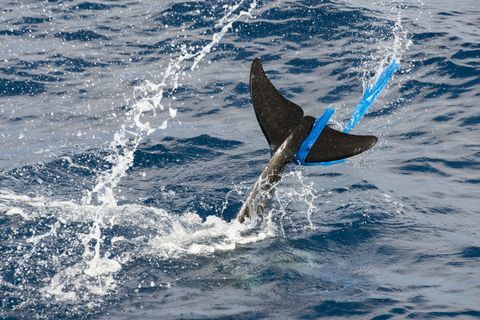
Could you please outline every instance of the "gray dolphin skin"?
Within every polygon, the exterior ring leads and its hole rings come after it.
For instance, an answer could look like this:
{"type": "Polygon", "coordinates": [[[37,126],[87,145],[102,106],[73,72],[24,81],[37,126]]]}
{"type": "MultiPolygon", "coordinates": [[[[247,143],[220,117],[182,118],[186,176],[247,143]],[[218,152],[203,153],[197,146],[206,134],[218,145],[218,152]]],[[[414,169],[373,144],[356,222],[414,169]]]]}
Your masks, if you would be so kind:
{"type": "MultiPolygon", "coordinates": [[[[301,107],[283,97],[268,79],[264,71],[260,59],[255,59],[252,64],[250,75],[250,90],[252,101],[257,119],[270,147],[271,159],[263,171],[237,214],[237,220],[242,223],[248,218],[262,214],[271,199],[271,194],[276,184],[280,182],[283,170],[286,165],[293,161],[298,150],[311,131],[316,119],[311,116],[305,116],[301,107]]],[[[373,147],[378,140],[376,136],[360,136],[343,133],[326,126],[315,142],[305,160],[306,163],[325,162],[344,159],[363,152],[373,147]]]]}

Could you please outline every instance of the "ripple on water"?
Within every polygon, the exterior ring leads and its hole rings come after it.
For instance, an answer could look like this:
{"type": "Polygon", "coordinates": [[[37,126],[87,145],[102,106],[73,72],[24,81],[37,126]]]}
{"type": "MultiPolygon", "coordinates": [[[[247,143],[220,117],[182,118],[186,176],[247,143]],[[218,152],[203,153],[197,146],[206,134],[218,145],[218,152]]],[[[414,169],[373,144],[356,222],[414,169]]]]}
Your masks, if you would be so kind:
{"type": "Polygon", "coordinates": [[[43,83],[34,81],[27,80],[23,80],[23,81],[0,78],[0,97],[23,95],[32,96],[38,95],[47,91],[46,87],[43,83]]]}
{"type": "Polygon", "coordinates": [[[110,37],[97,33],[91,30],[77,30],[79,31],[71,32],[60,32],[55,34],[54,36],[62,39],[66,41],[84,41],[84,42],[96,40],[108,40],[111,38],[110,37]]]}

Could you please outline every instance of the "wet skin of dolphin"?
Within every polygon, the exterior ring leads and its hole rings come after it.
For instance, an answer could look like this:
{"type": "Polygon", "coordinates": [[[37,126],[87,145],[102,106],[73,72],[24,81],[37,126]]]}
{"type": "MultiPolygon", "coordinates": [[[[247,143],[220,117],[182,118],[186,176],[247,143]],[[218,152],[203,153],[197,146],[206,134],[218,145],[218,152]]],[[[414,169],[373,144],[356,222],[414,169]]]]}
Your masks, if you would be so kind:
{"type": "MultiPolygon", "coordinates": [[[[244,222],[246,218],[261,214],[271,198],[271,192],[274,187],[281,179],[281,175],[285,166],[294,160],[298,150],[311,131],[316,119],[310,116],[304,116],[302,108],[282,96],[275,88],[266,76],[259,59],[255,59],[252,64],[250,76],[250,91],[256,116],[262,130],[269,143],[272,157],[252,189],[237,215],[238,222],[244,222]]],[[[367,150],[373,146],[379,140],[373,136],[360,136],[343,133],[326,126],[318,137],[306,158],[306,163],[334,161],[347,158],[367,150]]]]}
{"type": "Polygon", "coordinates": [[[292,161],[298,149],[309,133],[315,120],[313,117],[304,117],[300,125],[296,128],[293,131],[273,155],[271,159],[261,174],[242,206],[236,218],[241,222],[244,222],[245,218],[251,216],[250,211],[259,214],[263,211],[264,207],[268,201],[272,186],[280,180],[283,169],[286,165],[292,161]]]}

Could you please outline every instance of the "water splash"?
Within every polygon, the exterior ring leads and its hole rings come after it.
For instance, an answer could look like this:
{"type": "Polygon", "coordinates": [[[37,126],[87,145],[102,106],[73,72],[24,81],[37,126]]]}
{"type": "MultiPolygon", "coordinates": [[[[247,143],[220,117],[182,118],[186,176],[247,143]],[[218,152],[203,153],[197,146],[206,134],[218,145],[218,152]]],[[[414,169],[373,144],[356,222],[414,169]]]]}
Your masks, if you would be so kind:
{"type": "Polygon", "coordinates": [[[298,168],[284,175],[284,181],[286,185],[280,188],[276,188],[275,191],[274,198],[278,208],[279,220],[279,226],[282,233],[285,237],[284,221],[287,220],[297,229],[304,229],[306,228],[314,230],[315,226],[312,220],[312,216],[317,210],[317,206],[314,204],[317,202],[318,194],[312,181],[308,181],[303,175],[301,169],[298,168]],[[287,208],[291,207],[292,202],[296,204],[296,210],[305,214],[308,223],[305,225],[298,221],[294,222],[292,220],[292,216],[287,212],[287,208]]]}
{"type": "Polygon", "coordinates": [[[244,17],[252,18],[251,12],[257,7],[257,0],[252,0],[248,10],[234,14],[245,1],[241,0],[237,5],[229,6],[227,12],[214,27],[222,29],[212,35],[212,40],[194,53],[195,47],[188,48],[184,43],[180,48],[182,54],[170,62],[164,73],[163,80],[158,84],[147,80],[141,85],[135,88],[136,96],[140,96],[139,100],[134,103],[130,111],[128,111],[126,121],[115,135],[109,147],[112,152],[108,159],[113,164],[112,168],[100,174],[93,189],[87,192],[82,202],[86,204],[96,203],[100,205],[116,205],[115,189],[133,163],[134,154],[141,142],[147,137],[157,130],[166,130],[168,123],[168,119],[176,117],[177,109],[169,107],[169,117],[165,119],[160,127],[153,129],[148,121],[142,122],[142,118],[149,112],[156,113],[165,109],[162,103],[164,92],[168,89],[173,92],[181,86],[180,77],[187,78],[185,62],[193,61],[189,69],[193,72],[198,65],[212,49],[225,35],[232,27],[233,23],[244,17]]]}
{"type": "MultiPolygon", "coordinates": [[[[360,64],[356,69],[357,73],[361,74],[361,78],[363,91],[363,95],[372,88],[382,75],[383,71],[389,68],[393,61],[397,61],[400,66],[400,70],[396,70],[396,74],[402,72],[404,68],[409,68],[410,62],[403,62],[402,59],[404,54],[408,51],[412,44],[409,29],[404,26],[403,9],[405,5],[401,2],[397,2],[373,1],[372,5],[383,8],[382,12],[390,12],[383,21],[384,25],[384,34],[380,36],[374,34],[377,31],[372,31],[370,37],[375,40],[367,39],[373,42],[374,46],[369,46],[363,49],[365,54],[360,64]]],[[[355,105],[347,105],[341,104],[335,106],[337,112],[330,122],[341,131],[350,125],[347,121],[343,121],[338,118],[345,118],[345,112],[349,117],[355,105]]],[[[374,106],[379,105],[378,101],[383,102],[388,100],[388,94],[392,92],[388,87],[398,87],[398,82],[394,76],[393,80],[389,83],[384,93],[381,94],[377,102],[374,102],[374,106]]],[[[361,95],[357,98],[360,99],[361,95]]]]}
{"type": "MultiPolygon", "coordinates": [[[[99,174],[93,188],[87,192],[79,204],[72,201],[59,201],[42,197],[32,197],[5,191],[0,192],[1,210],[14,219],[19,218],[27,223],[22,230],[26,235],[22,244],[5,253],[11,259],[15,256],[21,258],[8,262],[15,266],[16,278],[24,281],[8,295],[30,303],[39,299],[28,299],[30,283],[39,282],[44,299],[78,304],[84,303],[91,309],[103,301],[94,297],[110,294],[118,287],[117,275],[131,258],[140,252],[163,252],[163,257],[176,257],[186,254],[203,254],[234,248],[237,243],[246,243],[267,237],[264,231],[255,231],[255,225],[241,225],[213,217],[204,222],[198,215],[189,212],[179,217],[164,210],[135,205],[118,206],[115,190],[133,164],[134,155],[141,143],[156,130],[166,130],[169,120],[176,117],[178,111],[170,106],[163,122],[158,128],[151,127],[147,116],[156,116],[167,109],[162,103],[165,92],[175,92],[190,73],[196,70],[201,62],[232,28],[233,24],[243,18],[252,18],[252,12],[257,6],[257,0],[241,0],[235,4],[224,7],[226,11],[213,28],[211,40],[202,47],[180,45],[180,55],[169,62],[160,83],[145,81],[134,89],[134,100],[126,115],[126,121],[115,134],[108,147],[109,154],[106,160],[111,164],[111,168],[99,174]],[[141,236],[130,238],[115,234],[112,229],[135,227],[141,236]],[[32,263],[51,275],[34,281],[28,276],[32,263]],[[118,250],[125,242],[132,245],[131,250],[118,250]],[[50,224],[48,228],[43,227],[45,223],[50,224]],[[246,11],[239,9],[246,5],[246,11]],[[145,247],[145,241],[152,243],[145,247]],[[162,251],[162,246],[169,249],[162,251]]],[[[18,234],[21,230],[12,232],[11,239],[18,234]]],[[[9,283],[0,278],[1,283],[9,283]]]]}
{"type": "Polygon", "coordinates": [[[78,305],[86,303],[88,308],[100,307],[103,302],[103,296],[116,292],[119,284],[118,278],[123,266],[137,257],[151,257],[168,260],[187,256],[208,255],[220,251],[233,250],[239,245],[263,240],[276,234],[276,230],[255,221],[242,224],[236,221],[228,222],[219,217],[211,216],[204,220],[196,213],[173,214],[163,209],[133,204],[105,207],[102,213],[103,228],[100,236],[106,250],[97,258],[79,255],[86,244],[89,234],[79,237],[79,231],[89,226],[88,222],[97,217],[98,206],[79,204],[72,201],[56,201],[43,197],[33,197],[2,191],[0,195],[0,202],[5,208],[9,208],[13,223],[19,219],[24,222],[15,232],[11,233],[12,240],[20,234],[26,234],[16,241],[18,245],[4,253],[9,258],[8,264],[15,269],[15,277],[22,281],[15,286],[9,283],[10,289],[4,293],[8,296],[22,299],[27,303],[34,303],[38,298],[27,298],[32,294],[29,289],[33,283],[40,283],[39,291],[44,300],[78,305]],[[40,276],[45,273],[53,275],[42,279],[32,278],[32,265],[40,276]],[[45,226],[45,221],[53,221],[45,226]]]}
{"type": "Polygon", "coordinates": [[[83,255],[89,266],[86,272],[94,275],[101,271],[105,264],[111,264],[112,270],[117,271],[121,266],[110,259],[101,256],[102,229],[105,225],[104,212],[107,207],[115,207],[117,203],[114,191],[120,182],[126,175],[133,163],[134,155],[142,141],[158,129],[165,130],[168,124],[168,120],[176,117],[177,109],[168,107],[169,117],[165,119],[159,128],[152,128],[148,121],[142,121],[149,112],[154,115],[166,109],[162,103],[166,89],[173,92],[181,86],[180,80],[188,76],[185,71],[188,67],[187,62],[192,61],[189,71],[194,71],[198,65],[212,49],[216,45],[220,42],[225,35],[232,27],[233,23],[244,17],[251,18],[251,14],[257,5],[257,1],[253,0],[250,4],[248,10],[237,12],[241,5],[247,2],[243,0],[236,4],[227,7],[227,12],[218,22],[215,26],[219,31],[213,33],[211,41],[199,50],[184,44],[180,46],[181,54],[170,62],[164,73],[163,80],[158,84],[148,81],[135,88],[135,95],[140,97],[133,105],[130,111],[128,111],[126,121],[115,135],[109,147],[111,152],[108,160],[112,163],[112,168],[100,174],[94,187],[83,198],[83,205],[96,204],[93,224],[88,234],[84,236],[82,241],[85,249],[83,255]]]}
{"type": "Polygon", "coordinates": [[[364,63],[362,67],[363,71],[363,76],[362,78],[364,90],[370,87],[373,83],[375,83],[381,75],[383,70],[388,66],[391,61],[396,60],[401,64],[403,55],[408,50],[412,43],[410,39],[408,29],[404,27],[403,23],[402,10],[400,5],[396,5],[391,7],[393,11],[394,19],[394,23],[391,30],[392,37],[388,37],[386,41],[380,40],[377,44],[377,48],[371,56],[364,63]],[[371,77],[371,69],[375,70],[374,75],[371,77]]]}

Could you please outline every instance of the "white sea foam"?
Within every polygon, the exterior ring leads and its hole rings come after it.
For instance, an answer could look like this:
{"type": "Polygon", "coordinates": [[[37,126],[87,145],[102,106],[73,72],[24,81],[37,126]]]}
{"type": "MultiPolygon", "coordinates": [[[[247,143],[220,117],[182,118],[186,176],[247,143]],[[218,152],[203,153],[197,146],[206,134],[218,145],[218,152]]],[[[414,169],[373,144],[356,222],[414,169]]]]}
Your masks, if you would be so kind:
{"type": "Polygon", "coordinates": [[[235,220],[228,222],[218,217],[210,216],[204,220],[195,213],[188,212],[179,215],[170,213],[163,209],[131,204],[103,208],[102,223],[104,227],[113,226],[117,228],[132,227],[139,231],[138,234],[105,235],[78,234],[75,226],[95,219],[100,206],[77,204],[70,201],[47,201],[42,197],[33,197],[2,191],[0,195],[0,203],[11,210],[24,212],[32,219],[42,220],[53,217],[57,220],[48,230],[25,239],[25,246],[32,246],[24,255],[16,258],[23,263],[27,264],[37,252],[41,252],[50,243],[62,243],[65,248],[59,251],[55,247],[45,261],[35,261],[38,265],[51,264],[55,269],[55,274],[47,282],[41,291],[45,297],[71,303],[92,302],[94,296],[114,293],[118,285],[115,276],[132,257],[151,256],[163,259],[178,258],[189,255],[207,255],[220,251],[233,250],[239,245],[255,242],[277,234],[276,227],[268,221],[258,224],[256,220],[241,224],[235,220]],[[89,241],[97,236],[104,241],[110,237],[110,244],[102,255],[95,257],[96,252],[89,241]],[[68,252],[74,251],[79,244],[89,248],[83,256],[68,256],[68,252]],[[117,247],[127,243],[129,249],[113,254],[117,247]],[[74,235],[70,237],[68,233],[73,231],[74,235]],[[63,261],[69,261],[64,266],[63,261]]]}

